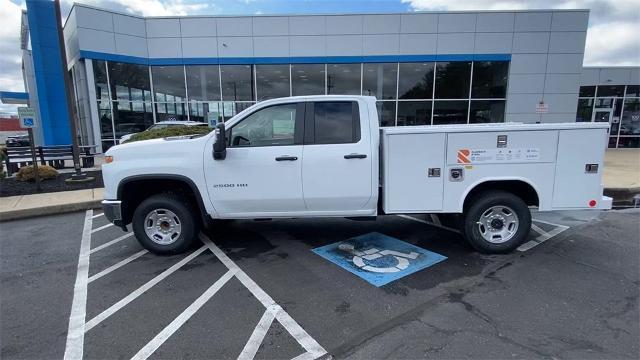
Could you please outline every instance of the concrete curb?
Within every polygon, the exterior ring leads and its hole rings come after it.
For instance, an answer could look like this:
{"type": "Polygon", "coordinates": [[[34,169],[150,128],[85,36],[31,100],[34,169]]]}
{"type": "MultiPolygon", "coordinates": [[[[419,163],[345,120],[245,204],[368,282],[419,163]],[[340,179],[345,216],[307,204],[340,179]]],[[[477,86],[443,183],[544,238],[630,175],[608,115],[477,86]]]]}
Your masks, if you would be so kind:
{"type": "Polygon", "coordinates": [[[0,212],[0,222],[48,215],[65,213],[101,208],[101,200],[90,200],[88,201],[84,201],[65,204],[47,206],[12,210],[0,212]]]}

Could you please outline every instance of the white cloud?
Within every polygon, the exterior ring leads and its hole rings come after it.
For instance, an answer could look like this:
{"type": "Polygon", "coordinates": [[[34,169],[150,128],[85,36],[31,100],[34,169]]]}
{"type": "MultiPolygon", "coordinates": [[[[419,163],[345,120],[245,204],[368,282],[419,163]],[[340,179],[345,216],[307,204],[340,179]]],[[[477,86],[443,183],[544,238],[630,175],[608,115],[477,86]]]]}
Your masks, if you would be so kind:
{"type": "Polygon", "coordinates": [[[202,10],[208,8],[209,4],[205,2],[201,3],[187,3],[182,0],[168,0],[164,1],[160,0],[63,0],[69,7],[74,3],[81,3],[102,8],[106,8],[138,15],[147,16],[178,16],[192,14],[202,10]]]}
{"type": "Polygon", "coordinates": [[[637,37],[640,32],[640,0],[493,0],[402,0],[416,10],[432,11],[437,10],[513,10],[536,9],[590,9],[589,27],[585,52],[584,65],[640,65],[640,42],[637,37]]]}

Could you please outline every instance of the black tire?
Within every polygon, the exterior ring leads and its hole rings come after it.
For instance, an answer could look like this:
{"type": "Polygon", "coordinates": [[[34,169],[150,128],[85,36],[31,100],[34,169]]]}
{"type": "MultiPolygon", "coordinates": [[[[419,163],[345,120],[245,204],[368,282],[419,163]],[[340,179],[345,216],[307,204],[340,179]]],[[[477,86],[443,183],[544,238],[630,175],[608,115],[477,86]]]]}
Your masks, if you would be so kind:
{"type": "Polygon", "coordinates": [[[133,231],[140,244],[146,249],[153,253],[160,255],[170,255],[182,253],[191,247],[195,242],[199,232],[200,225],[198,220],[198,215],[188,201],[183,197],[173,193],[161,193],[150,197],[142,201],[133,214],[132,225],[133,231]],[[163,209],[171,211],[175,216],[169,220],[180,224],[180,232],[174,239],[170,239],[168,244],[162,244],[148,236],[145,230],[145,220],[148,214],[159,209],[163,209]]]}
{"type": "MultiPolygon", "coordinates": [[[[529,208],[523,200],[514,194],[504,191],[494,190],[484,192],[471,199],[471,204],[466,210],[463,216],[462,227],[462,234],[471,245],[478,251],[484,253],[507,253],[512,251],[522,244],[526,239],[530,231],[531,225],[531,214],[529,208]],[[505,226],[503,220],[504,216],[508,217],[511,209],[514,215],[517,219],[517,227],[514,234],[510,237],[506,236],[508,240],[498,243],[487,240],[482,234],[482,229],[488,237],[491,237],[491,229],[500,229],[500,223],[505,226]],[[488,228],[478,224],[482,217],[485,213],[496,217],[498,221],[496,228],[488,228]],[[491,208],[497,206],[509,208],[502,211],[488,212],[491,208]]],[[[496,235],[495,241],[502,241],[501,235],[496,235]]]]}

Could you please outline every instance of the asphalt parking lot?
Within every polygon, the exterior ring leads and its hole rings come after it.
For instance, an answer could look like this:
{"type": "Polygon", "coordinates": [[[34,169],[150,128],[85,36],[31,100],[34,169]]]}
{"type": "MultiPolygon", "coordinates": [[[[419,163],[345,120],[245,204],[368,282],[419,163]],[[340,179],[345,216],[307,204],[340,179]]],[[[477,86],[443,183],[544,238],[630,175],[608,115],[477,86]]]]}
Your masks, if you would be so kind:
{"type": "MultiPolygon", "coordinates": [[[[330,357],[360,359],[403,358],[565,358],[636,359],[640,356],[638,298],[640,283],[639,210],[602,212],[571,212],[536,214],[530,241],[510,255],[482,255],[473,251],[456,233],[439,225],[429,216],[384,216],[373,222],[338,219],[257,221],[236,221],[202,234],[202,243],[183,255],[161,257],[145,252],[131,235],[109,225],[99,212],[84,212],[1,223],[0,244],[2,305],[0,309],[1,358],[27,359],[60,358],[206,358],[281,359],[330,357]],[[377,285],[320,255],[317,249],[372,233],[437,254],[440,260],[383,285],[377,285]]],[[[374,260],[364,262],[371,266],[384,266],[374,260]]]]}

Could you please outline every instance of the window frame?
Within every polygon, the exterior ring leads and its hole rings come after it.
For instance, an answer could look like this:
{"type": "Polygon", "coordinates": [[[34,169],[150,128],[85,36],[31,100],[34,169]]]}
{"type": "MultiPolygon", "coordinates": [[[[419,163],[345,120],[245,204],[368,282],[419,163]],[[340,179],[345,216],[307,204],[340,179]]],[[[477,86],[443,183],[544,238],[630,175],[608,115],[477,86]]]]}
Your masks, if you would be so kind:
{"type": "Polygon", "coordinates": [[[283,103],[274,104],[262,107],[248,114],[234,124],[227,130],[226,128],[227,148],[254,148],[265,147],[290,146],[303,145],[303,141],[305,120],[305,102],[287,102],[283,103]],[[232,145],[232,138],[233,128],[240,124],[254,114],[266,109],[278,106],[285,106],[288,105],[296,105],[295,111],[296,111],[294,126],[294,140],[293,144],[284,144],[262,145],[236,146],[232,145]]]}
{"type": "Polygon", "coordinates": [[[352,100],[329,100],[325,101],[315,101],[307,102],[306,105],[304,121],[304,145],[324,145],[347,144],[355,144],[360,142],[361,138],[361,125],[358,101],[352,100]],[[352,107],[352,140],[348,142],[316,143],[315,136],[315,103],[351,103],[352,107]]]}

